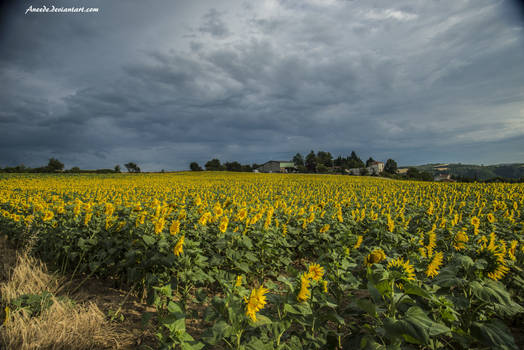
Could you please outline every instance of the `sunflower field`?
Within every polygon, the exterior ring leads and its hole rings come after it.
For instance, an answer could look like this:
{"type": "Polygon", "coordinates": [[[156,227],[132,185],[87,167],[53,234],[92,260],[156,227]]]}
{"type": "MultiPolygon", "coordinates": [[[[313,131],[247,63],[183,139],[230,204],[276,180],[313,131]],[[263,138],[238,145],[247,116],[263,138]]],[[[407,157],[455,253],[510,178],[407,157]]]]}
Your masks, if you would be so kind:
{"type": "Polygon", "coordinates": [[[523,345],[524,309],[524,184],[470,184],[399,181],[370,177],[317,175],[199,172],[195,173],[88,175],[43,174],[36,175],[4,175],[0,177],[0,231],[16,244],[30,247],[33,253],[59,271],[84,280],[93,277],[111,279],[122,288],[134,291],[155,307],[156,312],[144,313],[143,320],[156,327],[159,347],[166,349],[317,349],[431,349],[452,348],[475,349],[517,349],[523,345]]]}

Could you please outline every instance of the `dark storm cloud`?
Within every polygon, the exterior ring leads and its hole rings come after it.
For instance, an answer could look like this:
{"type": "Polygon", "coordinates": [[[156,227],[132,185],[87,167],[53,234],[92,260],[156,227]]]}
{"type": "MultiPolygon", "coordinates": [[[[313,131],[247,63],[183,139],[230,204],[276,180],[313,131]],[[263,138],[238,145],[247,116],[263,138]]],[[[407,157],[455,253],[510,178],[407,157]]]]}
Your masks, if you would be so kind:
{"type": "Polygon", "coordinates": [[[210,2],[126,2],[85,0],[80,6],[100,7],[100,14],[24,14],[23,5],[13,8],[0,42],[6,49],[0,60],[0,76],[6,87],[0,94],[0,165],[24,163],[31,165],[43,164],[51,156],[59,157],[67,166],[104,167],[135,160],[144,169],[184,169],[191,160],[202,162],[213,157],[259,163],[271,158],[290,158],[294,153],[322,149],[346,156],[353,148],[363,157],[394,158],[404,165],[440,161],[455,161],[484,163],[522,161],[524,145],[524,53],[522,25],[512,3],[487,1],[411,2],[379,2],[374,6],[348,1],[310,1],[210,2]]]}
{"type": "Polygon", "coordinates": [[[203,16],[204,23],[199,27],[200,32],[207,33],[219,38],[223,38],[229,35],[229,32],[227,27],[223,20],[221,19],[221,15],[216,9],[212,8],[203,16]]]}

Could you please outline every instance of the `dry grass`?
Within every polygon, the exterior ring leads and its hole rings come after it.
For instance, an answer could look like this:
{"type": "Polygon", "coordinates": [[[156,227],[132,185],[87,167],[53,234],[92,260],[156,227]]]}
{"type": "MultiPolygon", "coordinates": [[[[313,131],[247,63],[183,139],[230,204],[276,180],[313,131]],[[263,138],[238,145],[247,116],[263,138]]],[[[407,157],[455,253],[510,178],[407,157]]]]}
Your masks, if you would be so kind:
{"type": "MultiPolygon", "coordinates": [[[[0,326],[0,348],[25,350],[36,349],[118,349],[133,342],[126,333],[113,324],[108,322],[104,314],[92,301],[77,305],[67,298],[59,298],[52,296],[52,306],[42,311],[38,316],[32,317],[22,309],[10,311],[4,325],[0,326]]],[[[40,294],[47,291],[55,295],[59,292],[63,280],[57,276],[49,273],[43,263],[25,254],[18,255],[14,252],[10,252],[3,241],[0,241],[0,252],[6,254],[1,256],[0,300],[3,307],[22,295],[29,294],[40,294]]],[[[4,322],[5,311],[0,322],[4,322]]]]}
{"type": "Polygon", "coordinates": [[[18,255],[16,263],[9,274],[8,280],[0,285],[0,294],[3,302],[8,303],[22,295],[27,294],[39,294],[45,291],[56,294],[62,282],[58,277],[48,273],[45,265],[40,261],[25,254],[18,255]]]}
{"type": "Polygon", "coordinates": [[[89,303],[83,307],[55,299],[51,307],[44,311],[37,317],[30,317],[22,309],[11,313],[8,323],[0,333],[1,343],[8,349],[19,349],[23,350],[36,349],[95,349],[118,348],[121,336],[115,331],[114,327],[108,324],[104,315],[95,304],[89,303]]]}

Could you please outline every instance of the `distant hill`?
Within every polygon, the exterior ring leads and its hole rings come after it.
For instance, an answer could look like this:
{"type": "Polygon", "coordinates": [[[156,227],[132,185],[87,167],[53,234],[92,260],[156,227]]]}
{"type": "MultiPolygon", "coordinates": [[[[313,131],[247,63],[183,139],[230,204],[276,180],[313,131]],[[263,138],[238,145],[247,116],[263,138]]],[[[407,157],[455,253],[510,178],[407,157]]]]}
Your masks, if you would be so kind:
{"type": "MultiPolygon", "coordinates": [[[[524,177],[524,163],[501,164],[493,165],[482,165],[443,163],[439,163],[437,164],[429,164],[414,166],[413,167],[421,171],[425,171],[435,175],[444,173],[445,174],[450,174],[456,177],[463,177],[480,180],[486,180],[499,177],[510,179],[519,179],[524,177]]],[[[409,168],[407,167],[401,167],[400,169],[405,168],[409,168]]]]}

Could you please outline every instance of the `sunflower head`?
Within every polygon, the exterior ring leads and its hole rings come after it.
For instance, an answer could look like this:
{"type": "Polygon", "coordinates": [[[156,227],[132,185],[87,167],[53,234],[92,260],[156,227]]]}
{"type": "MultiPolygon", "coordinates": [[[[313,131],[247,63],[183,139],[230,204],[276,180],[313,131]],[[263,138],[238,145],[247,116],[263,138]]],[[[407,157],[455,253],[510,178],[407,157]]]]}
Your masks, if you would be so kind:
{"type": "Polygon", "coordinates": [[[269,291],[261,285],[259,288],[254,288],[251,292],[249,299],[245,297],[244,300],[246,304],[246,314],[253,322],[257,322],[256,315],[257,312],[264,308],[265,304],[267,303],[265,294],[269,291]]]}
{"type": "Polygon", "coordinates": [[[297,296],[297,301],[302,302],[306,301],[310,298],[311,294],[311,293],[309,289],[310,284],[309,275],[305,273],[301,275],[301,287],[299,292],[297,296]]]}
{"type": "Polygon", "coordinates": [[[411,280],[415,280],[414,266],[409,263],[409,260],[405,261],[404,260],[404,259],[399,257],[390,261],[387,266],[387,269],[392,272],[396,272],[398,274],[398,278],[403,279],[411,280]]]}
{"type": "Polygon", "coordinates": [[[386,255],[384,251],[381,249],[375,249],[365,258],[364,263],[368,266],[370,266],[376,263],[378,263],[386,259],[386,255]]]}
{"type": "Polygon", "coordinates": [[[494,280],[500,280],[509,272],[509,268],[506,266],[506,262],[504,258],[506,252],[502,250],[500,246],[496,245],[487,245],[483,244],[477,252],[480,259],[484,259],[487,263],[485,270],[486,275],[490,278],[494,280]]]}
{"type": "Polygon", "coordinates": [[[439,252],[435,253],[433,258],[431,262],[429,264],[427,268],[426,273],[427,276],[432,278],[438,275],[440,267],[443,261],[443,254],[442,252],[439,252]]]}
{"type": "Polygon", "coordinates": [[[183,248],[185,237],[185,235],[183,235],[178,241],[173,250],[175,255],[178,256],[183,253],[183,248]]]}
{"type": "Polygon", "coordinates": [[[319,281],[323,277],[324,273],[324,268],[322,267],[318,264],[313,264],[308,266],[308,277],[315,281],[319,281]]]}

